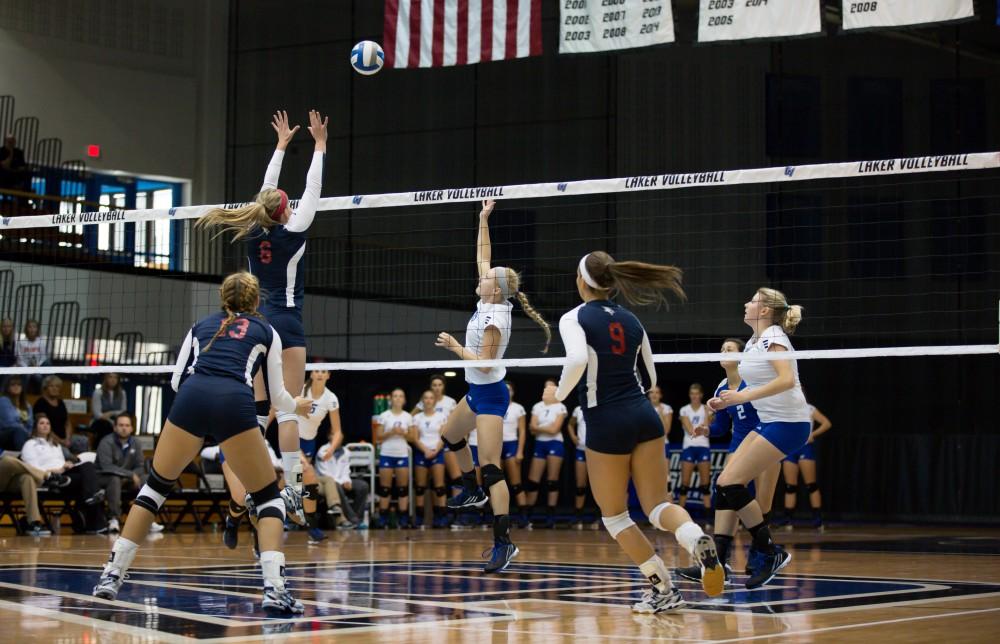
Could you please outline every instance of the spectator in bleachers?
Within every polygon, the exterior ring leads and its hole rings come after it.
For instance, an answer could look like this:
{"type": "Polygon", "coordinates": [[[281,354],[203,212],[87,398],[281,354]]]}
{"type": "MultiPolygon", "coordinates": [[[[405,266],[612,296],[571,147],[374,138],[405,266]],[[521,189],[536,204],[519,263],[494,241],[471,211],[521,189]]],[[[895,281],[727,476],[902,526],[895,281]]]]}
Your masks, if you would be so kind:
{"type": "Polygon", "coordinates": [[[326,500],[328,513],[335,515],[339,509],[342,517],[337,528],[368,527],[363,525],[363,513],[368,503],[369,483],[362,478],[352,478],[348,453],[342,448],[335,449],[329,441],[317,453],[315,466],[321,492],[326,500]]]}
{"type": "Polygon", "coordinates": [[[47,474],[65,474],[69,479],[69,484],[59,490],[62,494],[75,500],[75,511],[81,515],[82,523],[78,528],[90,532],[96,532],[105,528],[104,514],[102,504],[105,497],[105,491],[99,488],[97,470],[92,462],[83,461],[75,463],[66,459],[62,448],[51,429],[51,424],[47,416],[40,415],[34,419],[34,427],[30,438],[22,447],[20,458],[27,464],[42,470],[47,474]]]}
{"type": "Polygon", "coordinates": [[[12,493],[19,490],[24,504],[29,533],[32,536],[46,536],[51,535],[51,530],[43,523],[39,508],[37,490],[38,484],[44,482],[45,474],[28,466],[16,458],[3,454],[0,458],[0,492],[12,493]],[[34,476],[32,472],[36,472],[38,476],[34,476]]]}
{"type": "Polygon", "coordinates": [[[20,450],[29,437],[33,421],[33,415],[32,408],[28,405],[24,389],[22,376],[12,375],[7,378],[3,385],[0,401],[0,449],[20,450]]]}
{"type": "Polygon", "coordinates": [[[41,334],[40,323],[36,320],[30,319],[25,322],[23,337],[17,340],[16,347],[17,367],[38,367],[47,365],[49,361],[47,339],[41,334]]]}
{"type": "MultiPolygon", "coordinates": [[[[122,514],[121,500],[123,488],[138,491],[146,481],[147,475],[144,455],[141,448],[133,438],[133,425],[131,417],[127,414],[121,414],[115,419],[114,433],[104,437],[97,446],[96,465],[99,475],[99,483],[105,491],[110,514],[108,525],[108,532],[119,533],[119,519],[122,514]]],[[[154,523],[151,532],[163,531],[162,525],[154,523]]]]}
{"type": "Polygon", "coordinates": [[[3,318],[0,322],[0,367],[9,367],[16,365],[16,336],[14,330],[14,322],[9,318],[3,318]]]}
{"type": "Polygon", "coordinates": [[[90,428],[94,433],[95,443],[99,444],[102,439],[113,431],[113,424],[116,417],[121,414],[128,413],[127,404],[127,398],[119,374],[110,372],[103,375],[101,386],[95,390],[92,396],[92,412],[93,420],[90,428]]]}
{"type": "Polygon", "coordinates": [[[73,429],[65,403],[61,397],[63,382],[58,376],[51,375],[44,378],[42,382],[41,395],[36,401],[33,407],[33,411],[36,416],[41,413],[45,414],[50,420],[53,432],[65,446],[69,446],[73,433],[73,429]]]}
{"type": "Polygon", "coordinates": [[[16,146],[16,138],[10,134],[6,134],[4,144],[0,151],[0,188],[18,190],[28,192],[31,188],[31,176],[29,168],[26,162],[24,151],[16,146]]]}

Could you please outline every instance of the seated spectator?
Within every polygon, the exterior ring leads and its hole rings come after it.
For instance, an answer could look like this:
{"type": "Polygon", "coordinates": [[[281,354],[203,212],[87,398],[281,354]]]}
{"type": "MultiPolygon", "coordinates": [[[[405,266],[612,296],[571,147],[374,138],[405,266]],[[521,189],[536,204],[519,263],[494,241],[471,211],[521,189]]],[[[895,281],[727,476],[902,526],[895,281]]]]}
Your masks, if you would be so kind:
{"type": "Polygon", "coordinates": [[[41,395],[36,401],[33,408],[34,415],[45,414],[50,420],[53,432],[64,446],[69,446],[73,435],[73,429],[66,406],[61,396],[63,382],[58,376],[50,375],[43,379],[41,389],[41,395]]]}
{"type": "MultiPolygon", "coordinates": [[[[115,420],[114,433],[103,438],[98,445],[95,462],[99,475],[99,483],[105,491],[110,514],[107,531],[113,533],[119,533],[119,519],[122,515],[121,500],[123,488],[138,492],[145,483],[147,476],[145,461],[141,447],[132,439],[133,427],[131,416],[122,413],[115,420]]],[[[163,532],[163,525],[153,522],[150,532],[163,532]]]]}
{"type": "MultiPolygon", "coordinates": [[[[29,532],[30,536],[51,536],[51,530],[43,522],[40,512],[37,491],[38,485],[44,483],[48,477],[41,470],[31,467],[14,457],[7,455],[0,455],[0,492],[14,492],[19,490],[24,503],[29,532]]],[[[57,479],[68,483],[68,479],[60,474],[57,479]]]]}
{"type": "MultiPolygon", "coordinates": [[[[15,345],[16,361],[16,366],[23,367],[36,367],[47,366],[49,362],[47,339],[41,335],[40,323],[36,320],[30,319],[26,321],[22,338],[18,339],[15,345]]],[[[31,393],[35,394],[39,392],[42,377],[35,375],[27,376],[27,385],[31,388],[31,393]]]]}
{"type": "Polygon", "coordinates": [[[336,527],[345,529],[353,527],[366,528],[363,524],[363,515],[368,502],[369,484],[363,478],[351,477],[349,457],[346,451],[341,448],[334,450],[332,443],[326,443],[317,453],[315,464],[320,489],[326,500],[328,508],[327,514],[334,515],[339,513],[343,516],[336,527]]]}
{"type": "Polygon", "coordinates": [[[96,388],[92,396],[92,410],[93,420],[90,428],[94,433],[95,443],[99,444],[102,439],[113,431],[113,422],[117,416],[128,412],[127,405],[127,398],[119,374],[115,373],[104,373],[100,387],[96,388]]]}
{"type": "Polygon", "coordinates": [[[31,174],[25,159],[24,151],[16,146],[16,138],[10,134],[6,134],[4,141],[4,145],[0,150],[0,188],[18,190],[27,192],[31,191],[31,174]]]}
{"type": "Polygon", "coordinates": [[[0,322],[0,367],[8,367],[16,365],[16,343],[17,339],[15,335],[13,321],[9,318],[3,318],[0,322]]]}
{"type": "Polygon", "coordinates": [[[89,462],[74,463],[66,459],[62,448],[51,429],[50,421],[46,416],[40,415],[34,419],[34,427],[30,439],[24,443],[20,457],[22,461],[49,474],[65,474],[69,479],[69,484],[57,491],[75,500],[74,511],[80,515],[81,524],[74,523],[74,528],[89,532],[96,532],[106,529],[102,504],[105,497],[105,490],[99,489],[97,472],[93,463],[89,462]]]}
{"type": "Polygon", "coordinates": [[[20,450],[29,437],[33,421],[33,415],[32,408],[28,405],[24,390],[22,377],[18,375],[13,375],[8,377],[4,383],[0,397],[0,449],[20,450]]]}

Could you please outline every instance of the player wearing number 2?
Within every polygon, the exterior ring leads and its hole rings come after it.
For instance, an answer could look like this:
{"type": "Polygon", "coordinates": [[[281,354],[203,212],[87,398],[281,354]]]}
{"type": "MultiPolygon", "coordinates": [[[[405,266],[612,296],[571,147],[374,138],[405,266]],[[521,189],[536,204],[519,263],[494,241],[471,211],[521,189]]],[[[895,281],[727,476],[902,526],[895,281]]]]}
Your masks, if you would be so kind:
{"type": "Polygon", "coordinates": [[[646,304],[665,301],[664,290],[684,299],[679,268],[636,262],[616,262],[609,254],[599,251],[583,256],[578,265],[576,285],[583,304],[563,315],[559,329],[568,356],[556,391],[551,393],[561,401],[579,384],[579,400],[586,423],[586,459],[594,496],[600,508],[604,525],[653,586],[633,608],[636,612],[655,613],[676,609],[685,604],[678,590],[673,587],[665,564],[630,516],[627,507],[627,485],[632,478],[642,506],[654,528],[671,532],[702,568],[701,582],[706,593],[714,597],[723,591],[724,575],[714,543],[681,507],[670,502],[667,490],[667,465],[663,448],[663,425],[638,380],[640,359],[649,387],[657,383],[650,342],[641,323],[632,312],[609,299],[616,293],[632,304],[646,304]]]}
{"type": "MultiPolygon", "coordinates": [[[[296,207],[291,207],[287,193],[277,187],[285,150],[300,126],[290,128],[286,111],[279,111],[273,116],[272,126],[277,135],[277,145],[267,169],[262,187],[253,204],[237,209],[214,209],[198,220],[198,226],[221,226],[224,232],[235,232],[234,240],[246,239],[250,272],[259,278],[262,292],[260,312],[279,335],[283,346],[284,381],[291,395],[298,395],[303,390],[306,356],[306,346],[302,312],[304,296],[304,273],[301,263],[306,248],[306,233],[314,218],[320,196],[327,138],[327,120],[316,111],[309,112],[310,125],[308,129],[315,141],[314,151],[306,179],[305,193],[296,207]]],[[[300,461],[298,424],[295,414],[277,410],[282,465],[288,485],[282,493],[289,506],[290,518],[301,524],[305,523],[302,501],[302,467],[300,461]]],[[[255,381],[258,422],[265,426],[269,410],[262,376],[255,381]]]]}

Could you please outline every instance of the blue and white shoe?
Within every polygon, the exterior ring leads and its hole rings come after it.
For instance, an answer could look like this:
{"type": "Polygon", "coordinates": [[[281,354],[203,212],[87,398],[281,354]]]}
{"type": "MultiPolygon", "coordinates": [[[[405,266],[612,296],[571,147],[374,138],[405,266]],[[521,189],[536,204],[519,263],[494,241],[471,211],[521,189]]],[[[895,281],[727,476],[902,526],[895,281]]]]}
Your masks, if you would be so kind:
{"type": "Polygon", "coordinates": [[[663,593],[653,587],[645,592],[641,600],[631,606],[634,613],[654,614],[669,611],[676,610],[685,606],[685,602],[677,588],[671,588],[669,592],[663,593]]]}
{"type": "Polygon", "coordinates": [[[504,542],[496,541],[494,546],[483,553],[484,558],[489,556],[489,560],[484,568],[484,572],[490,573],[501,572],[507,568],[511,562],[519,553],[519,549],[512,543],[508,541],[504,542]]]}
{"type": "Polygon", "coordinates": [[[316,545],[320,543],[328,538],[324,531],[320,529],[315,527],[308,528],[308,538],[307,543],[310,545],[316,545]]]}
{"type": "Polygon", "coordinates": [[[301,491],[291,486],[287,486],[281,491],[280,495],[285,504],[287,518],[299,526],[306,526],[306,519],[303,506],[303,499],[301,491]]]}
{"type": "Polygon", "coordinates": [[[770,582],[782,568],[786,567],[793,557],[785,550],[776,546],[771,554],[758,551],[751,548],[749,565],[752,572],[745,585],[746,589],[756,589],[770,582]]]}
{"type": "Polygon", "coordinates": [[[262,609],[269,611],[299,614],[304,613],[304,605],[293,597],[286,589],[269,588],[265,588],[262,603],[262,609]]]}
{"type": "Polygon", "coordinates": [[[488,501],[488,496],[480,486],[471,492],[464,489],[457,495],[447,500],[447,507],[452,509],[475,508],[482,508],[488,501]]]}
{"type": "Polygon", "coordinates": [[[122,571],[115,569],[104,571],[98,583],[94,588],[92,592],[93,596],[109,600],[115,600],[120,589],[128,575],[120,572],[122,571]]]}

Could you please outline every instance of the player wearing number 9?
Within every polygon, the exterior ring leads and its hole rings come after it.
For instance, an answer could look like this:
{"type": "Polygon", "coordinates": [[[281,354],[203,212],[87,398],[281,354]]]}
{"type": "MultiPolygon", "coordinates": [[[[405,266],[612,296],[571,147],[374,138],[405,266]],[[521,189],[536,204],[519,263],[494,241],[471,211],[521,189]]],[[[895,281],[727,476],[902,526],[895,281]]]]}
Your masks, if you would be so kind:
{"type": "Polygon", "coordinates": [[[661,559],[628,514],[626,489],[632,478],[642,506],[654,528],[674,532],[677,539],[703,569],[702,586],[711,597],[723,591],[723,571],[714,544],[682,507],[671,504],[667,490],[667,464],[663,447],[663,425],[637,378],[640,360],[649,386],[656,385],[656,372],[649,340],[641,323],[631,311],[609,299],[616,294],[632,304],[666,303],[665,291],[685,300],[680,268],[631,261],[617,262],[605,252],[595,251],[583,257],[577,267],[576,286],[583,304],[563,315],[559,329],[568,356],[554,397],[563,401],[579,383],[578,394],[586,424],[586,459],[594,496],[600,508],[604,525],[653,586],[633,608],[636,612],[656,613],[679,608],[684,603],[661,559]]]}

